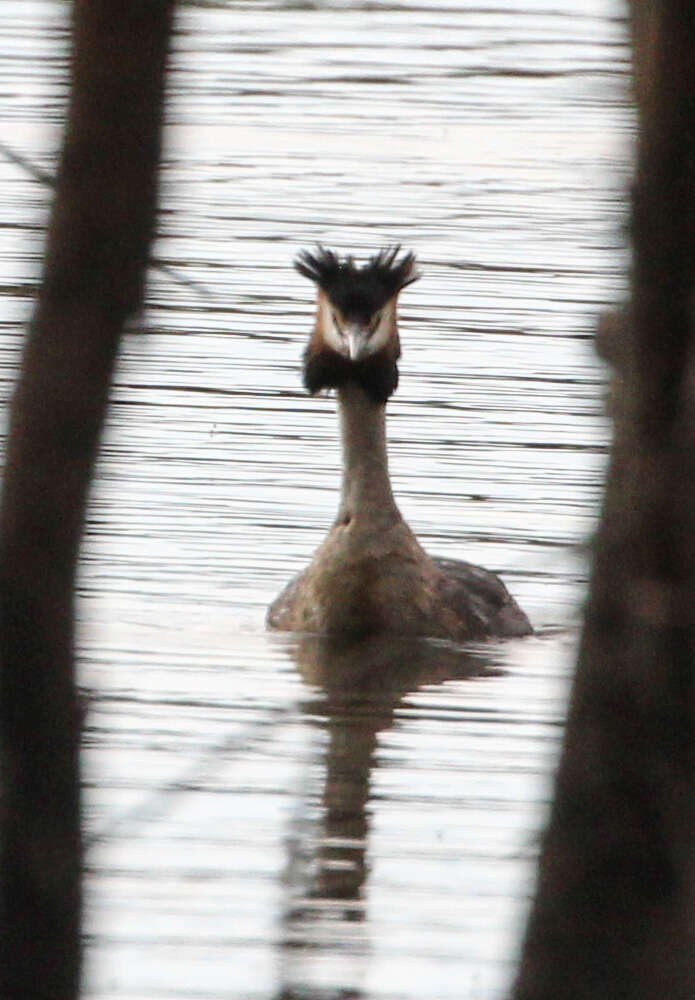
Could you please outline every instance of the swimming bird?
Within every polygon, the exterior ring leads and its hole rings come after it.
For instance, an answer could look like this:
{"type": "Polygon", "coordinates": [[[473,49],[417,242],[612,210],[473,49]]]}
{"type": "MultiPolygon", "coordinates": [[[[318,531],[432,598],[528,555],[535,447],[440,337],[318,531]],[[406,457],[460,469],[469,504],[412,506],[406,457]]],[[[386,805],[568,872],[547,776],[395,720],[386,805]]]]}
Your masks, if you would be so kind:
{"type": "Polygon", "coordinates": [[[343,454],[342,488],[337,518],[307,568],[291,581],[268,608],[267,623],[270,628],[293,631],[361,635],[385,633],[443,638],[460,641],[490,637],[524,636],[532,632],[531,623],[495,573],[467,562],[427,554],[402,516],[393,495],[388,471],[385,408],[398,383],[399,338],[397,308],[400,292],[420,277],[413,253],[401,253],[400,246],[383,249],[360,267],[351,256],[343,257],[319,246],[316,252],[301,251],[294,264],[299,272],[317,286],[317,312],[313,331],[304,355],[303,382],[310,395],[329,388],[337,391],[343,454]]]}

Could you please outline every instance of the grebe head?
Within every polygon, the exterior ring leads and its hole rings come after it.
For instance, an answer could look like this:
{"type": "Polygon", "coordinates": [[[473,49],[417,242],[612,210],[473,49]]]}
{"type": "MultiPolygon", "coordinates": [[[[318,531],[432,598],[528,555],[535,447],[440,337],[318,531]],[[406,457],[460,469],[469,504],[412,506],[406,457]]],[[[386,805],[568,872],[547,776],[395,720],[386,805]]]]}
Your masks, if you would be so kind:
{"type": "Polygon", "coordinates": [[[305,354],[304,383],[311,394],[323,388],[338,388],[349,381],[359,382],[374,401],[384,403],[395,389],[398,381],[397,361],[400,355],[397,321],[397,301],[400,291],[419,277],[413,253],[404,253],[399,259],[400,245],[380,251],[360,267],[350,255],[342,259],[332,251],[319,247],[314,255],[304,250],[294,262],[297,270],[318,285],[318,310],[315,328],[305,354]]]}

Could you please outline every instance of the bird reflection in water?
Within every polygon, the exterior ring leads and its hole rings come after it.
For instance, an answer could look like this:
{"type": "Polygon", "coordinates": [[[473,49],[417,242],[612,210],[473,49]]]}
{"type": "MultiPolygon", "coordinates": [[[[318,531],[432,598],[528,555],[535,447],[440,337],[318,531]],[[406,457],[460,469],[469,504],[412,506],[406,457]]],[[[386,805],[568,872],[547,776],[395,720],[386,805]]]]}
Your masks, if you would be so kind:
{"type": "Polygon", "coordinates": [[[360,1000],[369,949],[365,892],[368,875],[367,855],[371,815],[370,788],[378,762],[379,735],[393,727],[405,698],[424,686],[499,674],[499,647],[488,643],[465,649],[447,642],[384,635],[354,639],[332,636],[304,636],[288,647],[309,690],[301,708],[309,719],[325,728],[327,736],[320,765],[322,780],[318,810],[305,800],[298,803],[288,841],[288,858],[285,881],[286,900],[283,911],[281,961],[282,1000],[360,1000]]]}

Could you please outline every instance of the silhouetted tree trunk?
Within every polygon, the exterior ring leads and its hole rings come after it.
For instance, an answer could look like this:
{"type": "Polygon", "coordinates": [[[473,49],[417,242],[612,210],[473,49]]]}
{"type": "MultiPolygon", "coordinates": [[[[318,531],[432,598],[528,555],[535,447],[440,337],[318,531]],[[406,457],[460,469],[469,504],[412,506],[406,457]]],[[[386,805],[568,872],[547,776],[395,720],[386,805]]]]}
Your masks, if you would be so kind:
{"type": "Polygon", "coordinates": [[[633,265],[631,302],[611,353],[618,367],[614,396],[615,435],[575,681],[550,822],[544,838],[537,890],[514,994],[515,1000],[652,1000],[693,1000],[695,992],[695,12],[681,0],[634,0],[632,10],[639,120],[638,158],[632,208],[633,265]]]}
{"type": "Polygon", "coordinates": [[[4,1000],[76,997],[79,990],[81,841],[78,757],[80,722],[73,663],[73,586],[85,504],[105,412],[111,375],[124,322],[141,304],[146,263],[154,226],[165,68],[173,0],[78,0],[74,3],[71,98],[39,296],[26,345],[21,375],[12,405],[0,527],[0,749],[2,756],[2,841],[0,851],[0,994],[4,1000]]]}

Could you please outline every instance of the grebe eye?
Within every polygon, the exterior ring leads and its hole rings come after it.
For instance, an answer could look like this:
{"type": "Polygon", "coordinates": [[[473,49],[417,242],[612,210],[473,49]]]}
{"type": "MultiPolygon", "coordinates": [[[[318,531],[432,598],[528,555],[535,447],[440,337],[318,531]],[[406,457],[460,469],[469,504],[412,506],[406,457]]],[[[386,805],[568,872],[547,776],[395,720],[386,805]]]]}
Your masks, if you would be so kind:
{"type": "Polygon", "coordinates": [[[339,319],[337,313],[333,310],[331,314],[333,322],[337,330],[340,331],[341,327],[339,319]]]}
{"type": "Polygon", "coordinates": [[[378,312],[373,318],[370,327],[370,333],[375,332],[381,322],[383,316],[383,312],[378,312]]]}

